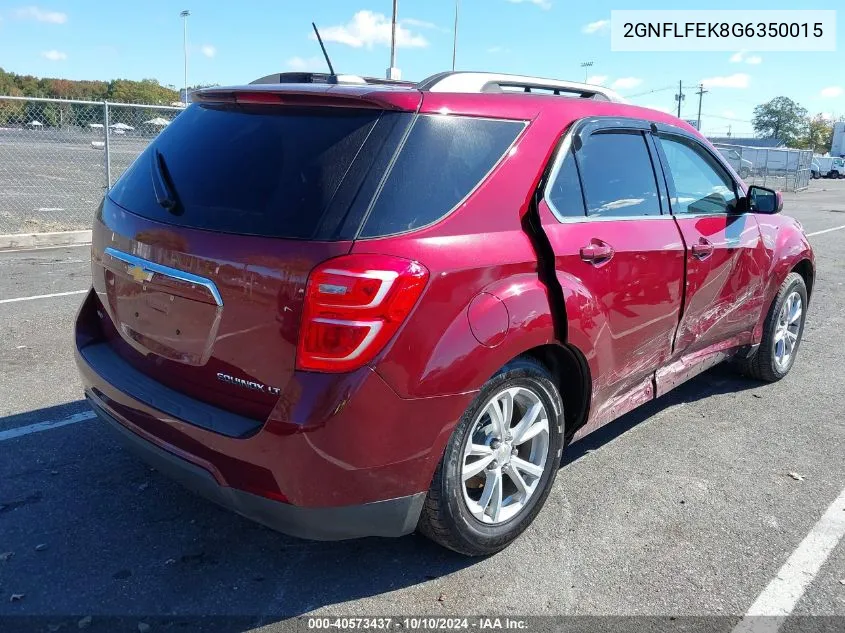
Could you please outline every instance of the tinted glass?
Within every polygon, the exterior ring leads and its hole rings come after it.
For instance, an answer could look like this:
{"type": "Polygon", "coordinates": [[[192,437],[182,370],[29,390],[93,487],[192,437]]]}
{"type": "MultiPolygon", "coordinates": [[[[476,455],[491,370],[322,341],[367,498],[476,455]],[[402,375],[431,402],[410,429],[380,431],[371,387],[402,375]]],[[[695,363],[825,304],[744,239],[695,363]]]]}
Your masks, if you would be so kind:
{"type": "Polygon", "coordinates": [[[595,133],[587,139],[577,154],[581,178],[583,183],[589,216],[614,217],[660,215],[660,208],[657,185],[649,153],[643,136],[639,133],[614,133],[595,133]]]}
{"type": "Polygon", "coordinates": [[[658,140],[666,157],[671,178],[674,183],[674,189],[671,193],[671,205],[674,213],[722,213],[731,211],[735,208],[736,200],[733,183],[724,171],[713,158],[702,149],[695,148],[689,141],[667,137],[659,137],[658,140]]]}
{"type": "Polygon", "coordinates": [[[442,218],[472,191],[495,165],[514,141],[525,125],[521,122],[483,119],[453,116],[420,115],[415,123],[364,226],[362,237],[375,237],[403,232],[428,225],[442,218]]]}
{"type": "Polygon", "coordinates": [[[575,160],[572,153],[568,152],[561,164],[559,170],[554,174],[547,191],[547,199],[559,216],[570,217],[581,217],[585,215],[585,211],[581,187],[575,160]]]}
{"type": "MultiPolygon", "coordinates": [[[[372,145],[372,134],[381,113],[372,110],[326,109],[301,110],[268,106],[224,106],[195,104],[179,115],[116,183],[109,195],[114,201],[132,212],[157,221],[216,231],[290,238],[314,238],[331,207],[342,182],[349,173],[362,180],[367,170],[354,169],[353,162],[365,160],[363,148],[372,145]],[[179,202],[178,208],[168,211],[157,202],[154,182],[165,182],[179,202]]],[[[348,208],[350,196],[339,196],[348,208]]]]}

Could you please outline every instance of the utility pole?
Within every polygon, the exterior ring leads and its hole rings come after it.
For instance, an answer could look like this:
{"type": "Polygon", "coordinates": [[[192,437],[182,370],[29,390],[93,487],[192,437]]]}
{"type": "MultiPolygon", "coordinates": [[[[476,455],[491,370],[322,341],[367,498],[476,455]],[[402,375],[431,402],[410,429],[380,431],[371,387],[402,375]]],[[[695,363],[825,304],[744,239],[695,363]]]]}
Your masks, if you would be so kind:
{"type": "Polygon", "coordinates": [[[698,113],[697,124],[697,128],[700,133],[701,130],[701,117],[702,103],[703,95],[710,91],[703,89],[703,84],[699,84],[699,89],[697,93],[695,93],[699,95],[698,113]]]}
{"type": "Polygon", "coordinates": [[[585,61],[580,64],[581,68],[583,68],[585,73],[585,83],[587,83],[589,69],[593,66],[594,62],[592,61],[585,61]]]}
{"type": "Polygon", "coordinates": [[[184,104],[187,105],[188,101],[188,59],[187,36],[187,19],[190,15],[190,10],[184,10],[180,12],[180,16],[183,20],[183,38],[184,60],[184,104]]]}
{"type": "Polygon", "coordinates": [[[398,0],[393,0],[393,8],[391,34],[391,43],[390,66],[386,74],[387,79],[400,79],[400,74],[396,66],[396,38],[397,20],[398,0]]]}
{"type": "Polygon", "coordinates": [[[682,86],[682,80],[679,80],[679,92],[675,96],[676,101],[678,102],[677,113],[677,117],[680,118],[681,116],[681,104],[685,97],[682,86]]]}
{"type": "Polygon", "coordinates": [[[460,0],[456,0],[455,5],[455,17],[454,21],[453,44],[452,66],[452,70],[454,73],[456,66],[456,54],[458,34],[458,26],[459,8],[460,0]]]}

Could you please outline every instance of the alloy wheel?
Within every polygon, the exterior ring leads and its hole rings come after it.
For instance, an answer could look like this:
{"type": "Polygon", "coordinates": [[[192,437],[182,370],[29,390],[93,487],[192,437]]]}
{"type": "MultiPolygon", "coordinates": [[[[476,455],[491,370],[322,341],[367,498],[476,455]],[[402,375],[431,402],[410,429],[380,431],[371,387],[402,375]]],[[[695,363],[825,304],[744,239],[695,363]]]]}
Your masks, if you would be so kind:
{"type": "Polygon", "coordinates": [[[789,367],[797,346],[801,328],[803,311],[803,302],[799,292],[793,291],[785,300],[780,311],[775,330],[773,351],[775,363],[780,371],[786,371],[789,367]]]}
{"type": "Polygon", "coordinates": [[[511,387],[501,391],[489,399],[476,418],[465,444],[461,471],[464,500],[473,517],[486,524],[500,524],[513,518],[521,512],[538,489],[544,471],[549,449],[549,415],[538,393],[523,387],[511,387]]]}

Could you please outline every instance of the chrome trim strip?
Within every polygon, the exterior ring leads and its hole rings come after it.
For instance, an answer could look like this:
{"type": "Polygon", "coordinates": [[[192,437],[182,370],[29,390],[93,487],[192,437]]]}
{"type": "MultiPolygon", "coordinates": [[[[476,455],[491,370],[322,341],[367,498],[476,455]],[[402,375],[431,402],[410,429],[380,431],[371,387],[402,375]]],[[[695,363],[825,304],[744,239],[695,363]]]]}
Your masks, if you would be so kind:
{"type": "Polygon", "coordinates": [[[104,252],[111,257],[132,266],[136,266],[145,271],[158,274],[188,283],[204,287],[209,291],[218,307],[223,307],[223,300],[215,284],[212,280],[174,268],[146,260],[137,256],[128,254],[108,246],[104,252]]]}

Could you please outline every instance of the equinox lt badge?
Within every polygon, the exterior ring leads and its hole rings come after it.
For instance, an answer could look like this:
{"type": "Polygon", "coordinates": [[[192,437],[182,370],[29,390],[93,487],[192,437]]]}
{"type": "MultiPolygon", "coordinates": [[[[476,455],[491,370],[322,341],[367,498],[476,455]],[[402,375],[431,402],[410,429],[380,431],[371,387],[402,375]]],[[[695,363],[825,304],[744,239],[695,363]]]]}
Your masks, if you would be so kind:
{"type": "Polygon", "coordinates": [[[216,375],[218,380],[237,386],[272,395],[280,395],[280,388],[268,386],[258,382],[246,380],[241,378],[237,378],[224,373],[218,372],[216,375]]]}

